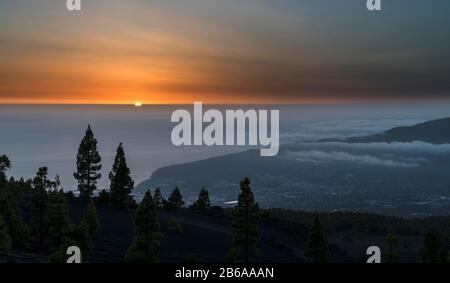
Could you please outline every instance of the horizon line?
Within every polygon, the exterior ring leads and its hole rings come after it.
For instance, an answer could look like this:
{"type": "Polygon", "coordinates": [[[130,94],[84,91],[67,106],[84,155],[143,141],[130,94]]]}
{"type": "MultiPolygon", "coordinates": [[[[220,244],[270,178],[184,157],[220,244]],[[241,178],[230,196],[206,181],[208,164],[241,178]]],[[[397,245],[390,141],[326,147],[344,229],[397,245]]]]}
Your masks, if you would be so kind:
{"type": "Polygon", "coordinates": [[[0,102],[0,106],[129,106],[137,108],[148,106],[185,106],[192,105],[196,102],[201,102],[205,105],[254,105],[293,106],[320,105],[347,105],[376,104],[384,104],[389,103],[393,104],[404,103],[429,103],[446,101],[450,101],[450,99],[443,98],[445,99],[413,99],[407,100],[399,99],[377,100],[367,100],[347,101],[349,100],[335,101],[299,102],[278,102],[274,103],[268,102],[260,102],[262,103],[254,102],[206,102],[198,101],[174,103],[149,103],[141,102],[141,106],[135,106],[136,102],[120,103],[75,103],[67,102],[69,103],[59,102],[0,102]]]}

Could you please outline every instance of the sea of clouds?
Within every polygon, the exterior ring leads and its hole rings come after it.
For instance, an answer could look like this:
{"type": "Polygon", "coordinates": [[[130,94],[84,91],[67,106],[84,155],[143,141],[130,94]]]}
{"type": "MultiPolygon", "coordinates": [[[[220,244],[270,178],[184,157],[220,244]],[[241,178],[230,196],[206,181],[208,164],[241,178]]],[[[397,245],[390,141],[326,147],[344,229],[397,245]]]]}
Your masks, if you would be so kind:
{"type": "Polygon", "coordinates": [[[328,142],[300,143],[291,146],[282,152],[283,157],[303,162],[323,163],[324,162],[348,162],[391,167],[418,167],[423,165],[435,157],[450,156],[450,144],[442,144],[438,145],[417,141],[415,142],[398,142],[386,143],[382,142],[372,143],[360,143],[328,142]]]}

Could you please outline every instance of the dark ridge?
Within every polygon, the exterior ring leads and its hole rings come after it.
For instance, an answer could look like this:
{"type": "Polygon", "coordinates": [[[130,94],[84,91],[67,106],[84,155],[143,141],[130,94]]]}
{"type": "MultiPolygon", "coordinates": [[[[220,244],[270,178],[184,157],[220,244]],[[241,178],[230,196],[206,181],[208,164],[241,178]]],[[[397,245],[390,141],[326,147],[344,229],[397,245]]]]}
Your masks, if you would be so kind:
{"type": "Polygon", "coordinates": [[[361,137],[348,138],[346,142],[357,143],[380,142],[408,142],[419,141],[436,144],[450,143],[450,118],[444,118],[442,119],[432,120],[412,126],[396,127],[382,133],[361,137]]]}

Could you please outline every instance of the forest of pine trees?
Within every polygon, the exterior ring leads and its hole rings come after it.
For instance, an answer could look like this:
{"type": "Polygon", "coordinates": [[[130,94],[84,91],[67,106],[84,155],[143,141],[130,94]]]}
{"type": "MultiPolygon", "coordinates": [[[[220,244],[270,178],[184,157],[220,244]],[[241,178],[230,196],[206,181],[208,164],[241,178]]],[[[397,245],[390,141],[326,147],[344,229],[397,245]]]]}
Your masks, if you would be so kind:
{"type": "MultiPolygon", "coordinates": [[[[0,156],[0,251],[6,251],[12,248],[23,248],[36,245],[39,251],[48,254],[49,262],[65,262],[67,247],[75,245],[81,248],[83,255],[87,255],[92,247],[92,240],[99,226],[99,222],[94,203],[90,201],[86,203],[84,219],[79,223],[73,223],[70,216],[68,196],[63,190],[58,174],[53,181],[48,176],[48,167],[39,167],[34,178],[26,181],[22,179],[18,181],[13,179],[7,180],[6,172],[12,164],[6,156],[0,156]],[[26,224],[23,220],[23,213],[30,216],[26,224]]],[[[78,181],[80,193],[80,199],[88,200],[92,197],[96,181],[100,176],[97,171],[101,168],[99,164],[100,158],[96,149],[96,142],[90,127],[87,128],[86,135],[81,144],[77,157],[77,172],[74,176],[78,181]]]]}
{"type": "MultiPolygon", "coordinates": [[[[95,205],[102,205],[118,210],[133,210],[134,215],[132,243],[124,254],[124,261],[131,263],[152,263],[159,262],[162,237],[159,214],[164,213],[178,215],[185,204],[180,190],[177,186],[165,200],[160,188],[156,188],[153,194],[148,190],[139,204],[134,201],[132,195],[134,183],[127,163],[123,143],[119,144],[109,177],[111,189],[96,193],[97,182],[101,177],[100,171],[102,167],[100,154],[97,149],[97,142],[92,129],[89,125],[80,143],[76,157],[76,170],[74,177],[78,184],[79,195],[77,200],[72,192],[65,193],[58,175],[53,179],[48,176],[48,168],[44,166],[38,169],[34,178],[28,180],[8,178],[7,172],[11,167],[11,162],[7,156],[0,154],[0,255],[12,249],[30,249],[48,256],[48,262],[65,262],[67,248],[71,246],[80,247],[84,259],[88,258],[97,234],[103,228],[95,205]],[[71,219],[70,206],[72,201],[79,201],[83,208],[83,216],[77,224],[71,219]]],[[[241,180],[237,206],[228,210],[227,216],[231,215],[232,221],[231,227],[232,241],[228,255],[228,261],[244,263],[256,262],[260,253],[258,247],[260,239],[260,223],[264,217],[282,212],[281,217],[284,221],[296,216],[303,217],[307,213],[270,210],[262,211],[255,199],[249,178],[241,180]]],[[[324,263],[332,260],[326,235],[328,229],[339,229],[342,222],[332,220],[326,214],[315,216],[306,234],[304,256],[307,261],[317,263],[324,263]],[[329,219],[324,225],[323,218],[329,219]]],[[[436,231],[428,231],[424,237],[417,261],[425,263],[448,263],[448,248],[443,237],[436,231]]],[[[385,238],[387,248],[383,262],[394,263],[399,261],[398,247],[399,242],[394,225],[390,225],[385,238]]],[[[212,210],[209,191],[203,187],[190,209],[197,214],[210,215],[212,210]]],[[[354,222],[361,223],[360,218],[352,219],[352,214],[338,214],[335,218],[345,216],[348,223],[354,222]]],[[[170,219],[168,226],[179,226],[179,233],[183,231],[181,222],[177,219],[170,219]]],[[[297,231],[295,226],[283,227],[281,220],[278,224],[278,230],[297,231]]]]}

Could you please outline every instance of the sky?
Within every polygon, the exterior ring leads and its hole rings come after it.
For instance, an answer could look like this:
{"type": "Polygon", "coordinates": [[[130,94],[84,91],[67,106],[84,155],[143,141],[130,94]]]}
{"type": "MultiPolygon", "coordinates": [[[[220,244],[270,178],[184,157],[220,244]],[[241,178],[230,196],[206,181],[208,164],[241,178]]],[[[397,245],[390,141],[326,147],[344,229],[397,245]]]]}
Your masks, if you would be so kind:
{"type": "Polygon", "coordinates": [[[365,0],[298,0],[82,0],[82,12],[67,12],[65,0],[0,0],[0,103],[25,103],[126,104],[138,101],[149,104],[173,104],[198,102],[211,103],[331,103],[382,100],[450,99],[450,16],[450,1],[436,0],[382,0],[383,10],[379,12],[367,12],[365,0]]]}

